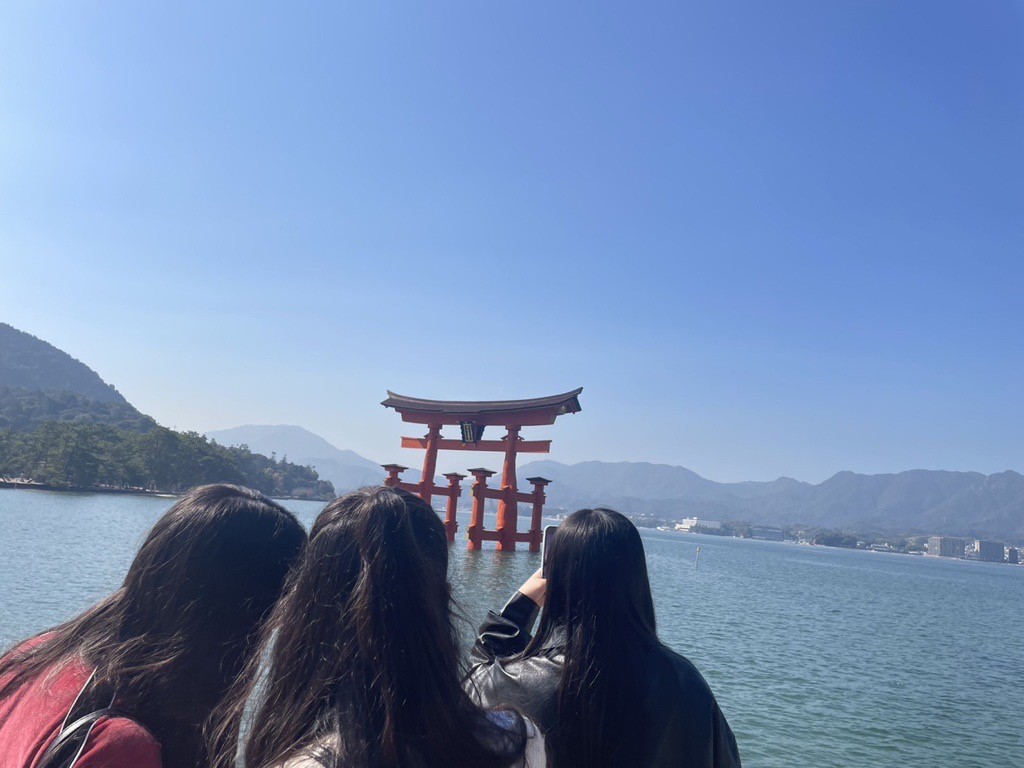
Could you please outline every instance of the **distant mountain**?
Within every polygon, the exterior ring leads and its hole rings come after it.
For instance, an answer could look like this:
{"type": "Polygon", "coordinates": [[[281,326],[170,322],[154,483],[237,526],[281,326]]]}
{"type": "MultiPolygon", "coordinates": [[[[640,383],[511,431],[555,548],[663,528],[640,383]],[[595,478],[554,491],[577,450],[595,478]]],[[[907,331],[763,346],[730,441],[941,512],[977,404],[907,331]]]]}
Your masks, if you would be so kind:
{"type": "Polygon", "coordinates": [[[711,519],[737,519],[766,524],[802,524],[841,528],[862,532],[959,535],[1024,542],[1024,475],[1011,471],[987,476],[980,473],[916,470],[896,474],[864,475],[842,471],[817,486],[783,477],[769,482],[716,483],[682,467],[637,463],[584,462],[572,465],[540,460],[518,468],[522,484],[528,476],[540,475],[555,481],[547,488],[550,505],[568,508],[605,504],[627,512],[676,519],[688,516],[704,516],[711,519]]]}
{"type": "Polygon", "coordinates": [[[155,421],[139,412],[112,386],[86,365],[48,343],[0,322],[0,429],[7,428],[16,431],[31,431],[48,421],[105,424],[143,432],[155,426],[155,421]]]}
{"type": "Polygon", "coordinates": [[[247,445],[251,450],[268,455],[275,452],[278,458],[286,457],[289,461],[297,464],[313,466],[322,478],[331,481],[338,493],[364,486],[380,484],[386,475],[380,465],[350,450],[339,449],[320,436],[299,426],[289,425],[246,425],[230,429],[207,432],[206,437],[222,445],[232,446],[247,445]]]}

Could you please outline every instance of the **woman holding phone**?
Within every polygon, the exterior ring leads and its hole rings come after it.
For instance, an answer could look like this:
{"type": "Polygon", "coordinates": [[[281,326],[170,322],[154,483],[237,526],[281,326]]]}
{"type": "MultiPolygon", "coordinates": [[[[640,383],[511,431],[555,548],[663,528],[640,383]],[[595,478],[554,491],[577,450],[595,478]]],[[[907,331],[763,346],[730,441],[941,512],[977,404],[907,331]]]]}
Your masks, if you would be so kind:
{"type": "Polygon", "coordinates": [[[643,545],[635,525],[617,511],[602,508],[580,510],[569,516],[546,543],[544,575],[539,571],[519,589],[500,614],[491,613],[480,629],[467,686],[483,706],[503,703],[518,708],[542,728],[552,765],[558,768],[669,768],[730,768],[741,765],[735,739],[706,681],[689,661],[658,640],[643,545]],[[535,636],[530,634],[539,612],[541,621],[535,636]]]}

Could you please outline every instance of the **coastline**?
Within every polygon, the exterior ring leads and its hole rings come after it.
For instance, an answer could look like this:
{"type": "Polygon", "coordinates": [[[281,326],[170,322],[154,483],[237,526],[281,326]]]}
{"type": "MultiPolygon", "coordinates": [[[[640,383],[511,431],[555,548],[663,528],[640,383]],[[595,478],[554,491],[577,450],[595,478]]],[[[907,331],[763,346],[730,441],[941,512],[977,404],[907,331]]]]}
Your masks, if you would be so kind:
{"type": "MultiPolygon", "coordinates": [[[[95,494],[143,496],[158,498],[180,498],[184,493],[136,488],[121,488],[106,486],[80,487],[71,487],[57,486],[31,481],[0,478],[0,490],[19,490],[40,491],[62,493],[95,494]]],[[[327,499],[313,499],[304,497],[288,496],[275,497],[275,499],[285,500],[321,502],[326,503],[327,499]]]]}
{"type": "Polygon", "coordinates": [[[135,488],[122,488],[98,486],[88,487],[66,486],[58,486],[32,481],[8,479],[0,479],[0,489],[7,489],[30,490],[65,493],[97,493],[117,495],[128,495],[151,496],[165,498],[178,498],[181,494],[164,491],[135,488]]]}
{"type": "Polygon", "coordinates": [[[903,552],[896,550],[881,550],[862,547],[845,547],[814,543],[790,539],[782,540],[775,540],[727,535],[712,534],[683,531],[664,530],[660,529],[645,529],[655,531],[667,540],[674,537],[685,538],[693,537],[710,542],[717,541],[741,542],[757,544],[764,544],[787,548],[852,553],[859,555],[872,555],[897,556],[897,559],[926,561],[940,563],[956,563],[967,565],[1024,567],[1024,562],[1018,563],[979,560],[974,557],[944,557],[918,552],[903,552]]]}

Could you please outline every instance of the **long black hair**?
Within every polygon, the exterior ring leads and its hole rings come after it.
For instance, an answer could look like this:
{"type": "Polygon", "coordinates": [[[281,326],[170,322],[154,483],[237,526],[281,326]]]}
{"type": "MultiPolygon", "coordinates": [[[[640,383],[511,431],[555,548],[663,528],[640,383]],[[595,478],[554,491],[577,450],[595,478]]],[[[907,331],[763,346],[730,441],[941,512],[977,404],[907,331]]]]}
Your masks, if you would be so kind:
{"type": "Polygon", "coordinates": [[[618,766],[629,764],[629,744],[642,743],[646,726],[635,669],[636,657],[659,644],[643,545],[635,525],[623,515],[607,508],[581,509],[568,516],[556,531],[548,558],[548,582],[545,603],[536,635],[523,655],[527,657],[541,648],[564,642],[564,667],[558,691],[559,717],[556,732],[549,735],[549,746],[557,768],[618,766]]]}
{"type": "Polygon", "coordinates": [[[311,754],[327,766],[362,768],[418,766],[467,768],[516,765],[523,757],[526,742],[525,725],[517,715],[506,719],[515,727],[499,727],[471,701],[461,686],[462,669],[447,572],[448,547],[443,526],[434,510],[416,496],[400,490],[376,488],[353,492],[330,503],[316,520],[304,554],[265,629],[261,647],[211,735],[214,767],[225,768],[235,765],[240,729],[246,732],[241,749],[245,768],[267,768],[301,754],[311,754]],[[250,726],[245,728],[247,705],[256,712],[250,726]]]}
{"type": "Polygon", "coordinates": [[[260,624],[279,595],[289,567],[299,555],[307,534],[291,512],[254,490],[224,484],[199,486],[177,501],[154,525],[135,557],[120,589],[85,612],[23,643],[0,659],[0,701],[23,686],[74,661],[95,669],[96,681],[114,690],[116,706],[146,726],[161,744],[163,764],[168,768],[192,768],[205,760],[201,725],[241,670],[260,624]]]}

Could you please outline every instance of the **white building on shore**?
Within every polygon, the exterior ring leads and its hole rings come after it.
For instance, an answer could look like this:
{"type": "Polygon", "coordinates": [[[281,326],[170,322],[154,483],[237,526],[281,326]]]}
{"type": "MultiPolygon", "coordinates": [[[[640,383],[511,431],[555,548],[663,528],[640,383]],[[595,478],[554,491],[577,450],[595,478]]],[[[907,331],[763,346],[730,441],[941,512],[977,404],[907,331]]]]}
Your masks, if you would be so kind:
{"type": "Polygon", "coordinates": [[[693,517],[691,518],[685,518],[675,525],[675,530],[685,532],[691,532],[695,530],[716,531],[721,530],[723,524],[719,521],[708,520],[701,518],[693,517]]]}

